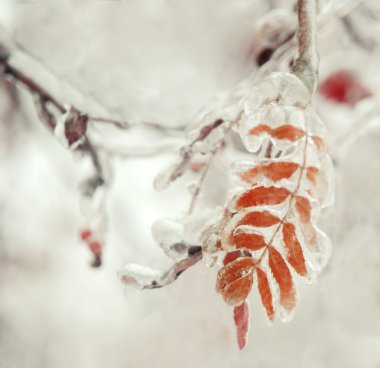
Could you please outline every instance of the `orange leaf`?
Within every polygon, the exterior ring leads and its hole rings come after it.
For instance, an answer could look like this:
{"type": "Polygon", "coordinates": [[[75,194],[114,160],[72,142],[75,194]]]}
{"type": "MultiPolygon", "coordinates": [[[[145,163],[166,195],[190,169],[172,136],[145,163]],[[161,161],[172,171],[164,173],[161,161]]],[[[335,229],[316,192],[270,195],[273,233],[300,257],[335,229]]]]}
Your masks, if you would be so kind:
{"type": "Polygon", "coordinates": [[[289,263],[299,275],[303,276],[307,276],[307,271],[304,257],[301,245],[298,240],[296,235],[295,226],[291,223],[284,223],[282,229],[284,242],[288,252],[287,257],[289,263]]]}
{"type": "Polygon", "coordinates": [[[249,133],[251,135],[260,135],[266,133],[276,139],[283,140],[295,141],[301,139],[305,134],[304,130],[301,129],[289,124],[285,124],[280,126],[276,128],[271,128],[269,125],[261,124],[251,129],[249,133]]]}
{"type": "Polygon", "coordinates": [[[301,223],[300,228],[305,239],[306,243],[311,244],[315,242],[317,238],[317,235],[314,227],[311,222],[311,205],[308,199],[304,197],[300,196],[296,196],[295,207],[299,217],[301,223]]]}
{"type": "Polygon", "coordinates": [[[241,350],[245,347],[248,333],[249,321],[249,308],[248,304],[245,300],[243,303],[238,306],[237,305],[234,309],[234,319],[235,325],[237,329],[237,335],[238,345],[241,350]]]}
{"type": "Polygon", "coordinates": [[[253,251],[258,250],[266,246],[266,243],[263,236],[258,234],[243,233],[239,233],[232,236],[231,239],[232,246],[233,246],[238,249],[248,249],[253,251]]]}
{"type": "Polygon", "coordinates": [[[321,137],[314,135],[310,137],[311,138],[317,149],[320,155],[326,153],[327,149],[327,146],[325,142],[321,137]]]}
{"type": "Polygon", "coordinates": [[[237,224],[236,227],[243,225],[248,225],[256,227],[267,227],[272,226],[280,222],[280,219],[276,216],[272,215],[270,212],[266,211],[259,212],[257,211],[247,213],[237,224]]]}
{"type": "Polygon", "coordinates": [[[252,269],[254,265],[254,260],[250,257],[241,257],[229,263],[219,270],[217,278],[216,289],[219,293],[221,293],[225,301],[228,305],[235,306],[241,304],[247,297],[251,289],[253,281],[253,276],[252,269]]]}
{"type": "Polygon", "coordinates": [[[268,317],[270,321],[273,321],[275,314],[273,304],[273,299],[268,280],[266,275],[264,271],[263,272],[260,268],[256,268],[257,275],[258,279],[258,288],[260,295],[262,303],[266,311],[268,317]]]}
{"type": "Polygon", "coordinates": [[[272,272],[273,276],[277,283],[279,287],[280,293],[280,303],[289,313],[293,310],[296,304],[296,294],[291,274],[289,269],[286,263],[279,252],[273,247],[269,247],[269,266],[272,272]]]}
{"type": "Polygon", "coordinates": [[[275,162],[267,164],[259,165],[248,170],[241,174],[240,175],[241,179],[246,182],[250,183],[254,183],[259,177],[261,175],[266,177],[274,182],[276,182],[283,179],[287,179],[291,177],[299,167],[299,164],[291,162],[275,162]]]}
{"type": "Polygon", "coordinates": [[[253,273],[251,272],[246,276],[242,277],[231,283],[226,286],[221,293],[226,303],[231,306],[235,306],[240,304],[246,299],[248,295],[251,290],[253,282],[253,273]]]}
{"type": "Polygon", "coordinates": [[[253,206],[268,205],[276,205],[281,203],[291,194],[290,191],[284,188],[258,186],[245,192],[237,199],[236,206],[237,210],[244,208],[253,206]]]}
{"type": "Polygon", "coordinates": [[[307,198],[300,196],[296,196],[296,209],[300,217],[301,222],[305,223],[310,222],[311,218],[311,206],[309,201],[307,198]]]}

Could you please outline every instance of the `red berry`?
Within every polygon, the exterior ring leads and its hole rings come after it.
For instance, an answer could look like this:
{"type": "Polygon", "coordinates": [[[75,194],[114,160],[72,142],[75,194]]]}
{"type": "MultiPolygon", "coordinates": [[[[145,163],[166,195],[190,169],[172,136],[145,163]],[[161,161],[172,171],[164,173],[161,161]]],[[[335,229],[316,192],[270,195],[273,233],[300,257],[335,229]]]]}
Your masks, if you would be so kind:
{"type": "Polygon", "coordinates": [[[100,255],[101,253],[102,248],[100,243],[97,241],[93,241],[89,243],[89,248],[91,252],[95,255],[100,255]]]}
{"type": "Polygon", "coordinates": [[[90,229],[86,229],[82,231],[81,230],[80,236],[82,240],[86,240],[87,239],[92,235],[92,231],[90,229]]]}
{"type": "Polygon", "coordinates": [[[359,82],[350,72],[342,70],[334,73],[329,76],[321,85],[319,89],[321,94],[326,98],[341,104],[348,104],[355,105],[359,101],[371,95],[370,91],[359,82]]]}

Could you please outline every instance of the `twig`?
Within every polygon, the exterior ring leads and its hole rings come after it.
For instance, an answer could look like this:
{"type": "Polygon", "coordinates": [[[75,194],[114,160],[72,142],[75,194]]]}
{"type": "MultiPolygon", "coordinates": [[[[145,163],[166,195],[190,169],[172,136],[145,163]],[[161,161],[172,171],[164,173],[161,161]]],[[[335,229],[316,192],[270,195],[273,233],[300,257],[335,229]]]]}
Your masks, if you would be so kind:
{"type": "Polygon", "coordinates": [[[182,159],[175,167],[172,171],[169,178],[169,182],[175,181],[177,179],[184,173],[188,164],[193,156],[193,146],[198,142],[202,141],[214,130],[225,123],[227,122],[221,119],[217,119],[212,123],[204,126],[200,131],[198,135],[190,144],[186,146],[181,149],[181,155],[182,159]]]}
{"type": "Polygon", "coordinates": [[[299,28],[298,29],[298,55],[294,62],[292,69],[292,72],[302,80],[312,94],[315,92],[318,81],[318,69],[319,59],[316,47],[316,32],[317,28],[316,23],[316,0],[298,0],[297,7],[299,28]]]}
{"type": "Polygon", "coordinates": [[[216,148],[211,154],[206,164],[201,176],[195,189],[189,206],[188,213],[188,215],[192,213],[194,209],[202,187],[210,167],[213,160],[218,150],[216,148]]]}
{"type": "Polygon", "coordinates": [[[119,272],[119,276],[122,282],[128,286],[134,286],[142,290],[145,289],[152,289],[161,288],[172,283],[186,270],[200,261],[203,257],[201,246],[190,246],[188,250],[188,256],[184,259],[176,263],[168,270],[164,272],[148,269],[134,265],[127,265],[125,269],[119,272]]]}

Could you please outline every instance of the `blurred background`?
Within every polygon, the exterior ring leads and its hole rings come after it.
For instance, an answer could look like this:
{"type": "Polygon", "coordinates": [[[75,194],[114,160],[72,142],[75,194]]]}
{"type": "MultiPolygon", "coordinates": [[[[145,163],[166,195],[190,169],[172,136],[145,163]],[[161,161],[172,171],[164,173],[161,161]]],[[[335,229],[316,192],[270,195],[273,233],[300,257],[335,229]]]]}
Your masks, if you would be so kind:
{"type": "MultiPolygon", "coordinates": [[[[237,368],[241,367],[380,368],[380,114],[379,31],[380,4],[376,1],[319,1],[320,10],[337,7],[318,34],[321,87],[316,97],[316,108],[326,125],[336,173],[336,202],[321,216],[320,225],[332,240],[333,250],[331,261],[314,286],[299,281],[300,299],[293,321],[285,324],[278,320],[270,327],[255,294],[251,299],[252,311],[250,336],[246,350],[238,351],[231,311],[215,291],[216,269],[200,263],[188,270],[174,283],[166,288],[144,292],[123,288],[116,273],[126,261],[162,269],[169,267],[171,262],[153,240],[150,227],[157,218],[179,216],[186,211],[190,197],[186,177],[175,182],[166,191],[156,192],[152,184],[158,173],[175,159],[175,148],[184,143],[184,130],[197,124],[200,114],[266,63],[274,51],[292,36],[295,25],[294,1],[234,0],[0,0],[1,42],[6,35],[11,36],[23,56],[14,62],[41,83],[63,103],[74,104],[87,112],[134,122],[153,122],[169,128],[171,133],[130,134],[115,129],[94,135],[97,144],[105,147],[112,179],[103,210],[108,216],[102,267],[90,268],[91,254],[78,235],[84,225],[79,188],[88,164],[61,144],[39,119],[30,94],[1,77],[0,88],[0,368],[202,367],[237,368]],[[155,154],[132,154],[157,143],[162,138],[163,146],[155,154]],[[113,149],[127,154],[111,155],[113,149]]],[[[199,206],[201,210],[223,205],[224,194],[231,184],[228,172],[234,153],[233,147],[217,159],[199,206]]]]}

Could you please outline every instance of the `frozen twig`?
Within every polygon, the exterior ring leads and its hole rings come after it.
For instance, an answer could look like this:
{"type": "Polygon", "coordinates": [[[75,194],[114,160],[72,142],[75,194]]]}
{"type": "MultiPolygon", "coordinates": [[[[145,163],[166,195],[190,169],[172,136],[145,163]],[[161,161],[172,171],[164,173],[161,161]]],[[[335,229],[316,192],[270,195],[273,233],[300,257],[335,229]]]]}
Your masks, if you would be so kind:
{"type": "Polygon", "coordinates": [[[126,265],[123,270],[119,271],[119,277],[124,284],[128,286],[133,286],[139,289],[152,289],[164,287],[172,283],[186,270],[201,260],[203,256],[201,246],[188,246],[188,254],[186,258],[175,263],[170,269],[165,272],[154,270],[133,264],[126,265]]]}
{"type": "Polygon", "coordinates": [[[200,131],[198,135],[190,144],[186,146],[181,149],[181,159],[179,163],[175,166],[171,173],[168,181],[170,182],[174,181],[182,175],[186,169],[190,161],[193,156],[193,148],[195,144],[199,142],[204,140],[213,131],[217,128],[227,122],[221,119],[217,119],[212,123],[204,126],[200,131]]]}
{"type": "Polygon", "coordinates": [[[298,29],[298,55],[295,60],[291,71],[303,81],[312,94],[316,89],[318,81],[318,69],[319,59],[316,47],[316,32],[317,28],[316,23],[316,0],[298,0],[297,7],[299,28],[298,29]]]}
{"type": "Polygon", "coordinates": [[[194,210],[196,203],[201,191],[202,186],[205,180],[210,167],[213,160],[218,150],[219,149],[215,149],[210,155],[210,156],[203,170],[201,177],[200,177],[196,187],[195,187],[189,207],[188,212],[188,214],[191,214],[194,210]]]}

